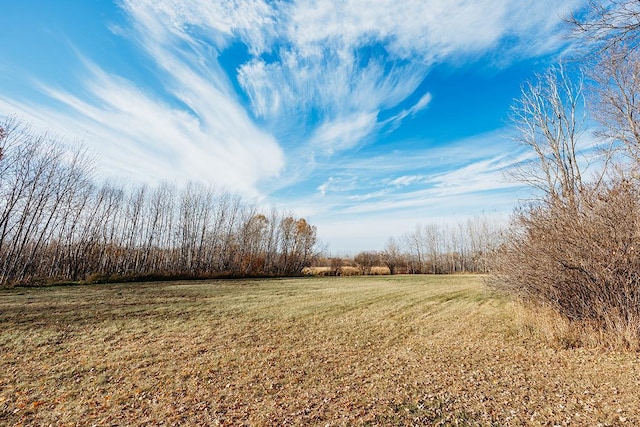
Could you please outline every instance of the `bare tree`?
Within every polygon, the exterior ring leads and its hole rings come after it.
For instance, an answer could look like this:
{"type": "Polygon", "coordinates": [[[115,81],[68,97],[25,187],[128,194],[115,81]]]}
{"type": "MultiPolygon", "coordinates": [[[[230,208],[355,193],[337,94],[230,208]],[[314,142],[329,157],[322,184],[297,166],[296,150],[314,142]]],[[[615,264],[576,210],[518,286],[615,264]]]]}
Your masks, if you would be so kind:
{"type": "Polygon", "coordinates": [[[580,138],[585,128],[585,106],[582,79],[573,82],[561,67],[551,69],[543,75],[538,75],[536,81],[525,84],[522,90],[522,95],[512,108],[511,120],[517,132],[516,140],[526,147],[531,157],[517,164],[511,173],[514,178],[541,191],[543,195],[552,199],[574,203],[584,187],[582,169],[583,159],[579,158],[580,138]]]}
{"type": "Polygon", "coordinates": [[[440,261],[441,256],[444,252],[443,243],[443,234],[440,228],[435,224],[429,224],[424,227],[424,235],[427,251],[430,267],[430,273],[435,274],[441,272],[440,261]]]}
{"type": "Polygon", "coordinates": [[[2,161],[4,156],[4,141],[6,137],[7,133],[3,126],[0,126],[0,161],[2,161]]]}
{"type": "Polygon", "coordinates": [[[380,254],[377,252],[369,251],[365,251],[357,254],[354,258],[354,260],[361,270],[363,275],[367,275],[371,274],[372,268],[380,264],[380,254]]]}
{"type": "Polygon", "coordinates": [[[412,273],[422,273],[426,270],[425,266],[426,262],[426,255],[427,249],[426,244],[426,240],[424,236],[422,227],[417,225],[413,232],[409,232],[404,235],[401,240],[408,253],[408,257],[409,267],[412,273]]]}
{"type": "Polygon", "coordinates": [[[53,135],[46,133],[34,133],[30,126],[10,118],[2,126],[3,130],[2,145],[4,158],[0,170],[0,192],[2,196],[0,203],[0,282],[15,281],[24,281],[37,274],[48,262],[44,256],[47,252],[46,248],[63,228],[64,223],[69,217],[67,209],[69,202],[79,190],[88,184],[90,180],[91,161],[82,147],[71,150],[65,149],[53,135]]]}
{"type": "Polygon", "coordinates": [[[264,273],[266,254],[266,247],[267,243],[266,234],[268,230],[269,222],[266,216],[257,212],[255,207],[250,207],[244,214],[245,219],[243,219],[239,232],[239,264],[242,275],[252,275],[264,273]]]}
{"type": "Polygon", "coordinates": [[[381,254],[381,258],[383,262],[389,269],[392,275],[397,273],[399,268],[403,266],[404,262],[404,258],[401,250],[399,245],[394,237],[390,237],[387,242],[385,247],[381,254]]]}
{"type": "Polygon", "coordinates": [[[576,36],[583,40],[587,53],[591,55],[596,54],[596,56],[611,51],[616,51],[616,54],[623,54],[637,49],[640,39],[640,0],[589,0],[586,7],[573,15],[570,20],[576,36]]]}
{"type": "Polygon", "coordinates": [[[292,216],[287,216],[280,221],[280,244],[281,248],[280,253],[281,260],[279,264],[279,269],[282,274],[286,275],[299,274],[302,270],[312,259],[315,255],[314,248],[317,242],[317,232],[316,227],[311,225],[303,218],[297,220],[292,216]]]}
{"type": "Polygon", "coordinates": [[[484,273],[488,273],[490,268],[489,264],[492,257],[497,249],[503,241],[504,233],[504,224],[502,224],[495,219],[490,218],[483,214],[468,219],[465,227],[469,245],[468,249],[470,256],[470,264],[469,271],[484,273]]]}
{"type": "Polygon", "coordinates": [[[602,58],[593,68],[591,73],[594,83],[593,93],[595,118],[602,126],[598,133],[605,141],[609,141],[611,151],[619,146],[624,154],[630,158],[635,169],[640,168],[640,55],[636,52],[632,52],[625,56],[607,53],[603,54],[602,58]]]}
{"type": "Polygon", "coordinates": [[[516,215],[510,237],[502,247],[492,270],[496,284],[527,301],[551,307],[578,327],[587,326],[605,333],[599,335],[610,343],[621,340],[625,346],[631,345],[637,348],[640,344],[640,258],[636,249],[640,243],[640,195],[637,188],[628,181],[618,181],[604,185],[592,191],[585,192],[578,217],[574,208],[562,203],[551,203],[522,210],[516,215]]]}

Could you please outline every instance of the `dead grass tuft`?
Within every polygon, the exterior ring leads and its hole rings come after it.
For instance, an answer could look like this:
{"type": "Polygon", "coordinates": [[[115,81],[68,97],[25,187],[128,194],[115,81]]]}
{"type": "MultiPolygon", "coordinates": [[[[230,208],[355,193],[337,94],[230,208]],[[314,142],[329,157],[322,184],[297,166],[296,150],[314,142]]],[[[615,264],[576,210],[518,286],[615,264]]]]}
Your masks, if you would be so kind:
{"type": "MultiPolygon", "coordinates": [[[[539,339],[553,348],[566,349],[585,347],[591,349],[602,349],[625,352],[636,352],[640,351],[636,337],[636,327],[628,330],[620,329],[613,332],[609,329],[604,331],[596,325],[583,321],[570,321],[549,307],[520,303],[516,305],[518,332],[524,336],[539,339]]],[[[620,328],[619,324],[614,327],[620,328]]]]}

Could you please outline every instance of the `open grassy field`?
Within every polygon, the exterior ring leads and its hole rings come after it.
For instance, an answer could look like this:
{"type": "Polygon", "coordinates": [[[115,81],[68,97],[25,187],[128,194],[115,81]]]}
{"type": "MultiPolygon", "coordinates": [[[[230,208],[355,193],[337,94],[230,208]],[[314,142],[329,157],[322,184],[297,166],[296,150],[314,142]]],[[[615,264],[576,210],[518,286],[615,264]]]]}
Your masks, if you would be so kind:
{"type": "Polygon", "coordinates": [[[540,338],[522,320],[515,305],[487,290],[478,276],[381,276],[369,277],[154,283],[0,290],[0,425],[475,425],[640,425],[640,355],[582,348],[567,349],[540,338]]]}

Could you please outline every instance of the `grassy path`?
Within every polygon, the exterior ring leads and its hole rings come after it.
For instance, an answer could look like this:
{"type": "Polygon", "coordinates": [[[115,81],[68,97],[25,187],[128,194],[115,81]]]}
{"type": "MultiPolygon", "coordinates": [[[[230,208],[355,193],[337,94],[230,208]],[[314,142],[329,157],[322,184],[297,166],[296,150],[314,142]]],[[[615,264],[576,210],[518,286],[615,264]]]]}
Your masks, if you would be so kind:
{"type": "Polygon", "coordinates": [[[522,332],[513,304],[487,291],[480,278],[472,276],[385,276],[369,277],[162,283],[0,290],[0,424],[15,425],[399,425],[556,425],[640,425],[640,358],[637,354],[609,353],[586,349],[558,349],[522,332]]]}

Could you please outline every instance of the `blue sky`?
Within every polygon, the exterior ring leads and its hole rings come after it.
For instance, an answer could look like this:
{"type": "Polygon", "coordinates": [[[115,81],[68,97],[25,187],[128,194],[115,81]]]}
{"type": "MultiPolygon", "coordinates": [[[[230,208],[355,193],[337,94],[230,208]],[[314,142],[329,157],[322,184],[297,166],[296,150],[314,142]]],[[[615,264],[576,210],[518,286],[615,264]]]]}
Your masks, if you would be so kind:
{"type": "Polygon", "coordinates": [[[307,1],[219,0],[1,0],[0,115],[14,115],[72,140],[80,139],[99,156],[100,176],[134,182],[171,182],[202,181],[237,192],[261,206],[289,210],[308,218],[332,253],[351,253],[365,249],[382,249],[389,236],[398,236],[419,224],[447,222],[483,213],[506,215],[527,192],[504,178],[503,170],[521,154],[509,135],[507,113],[523,82],[558,60],[567,46],[562,19],[585,1],[529,0],[377,0],[307,1]]]}

